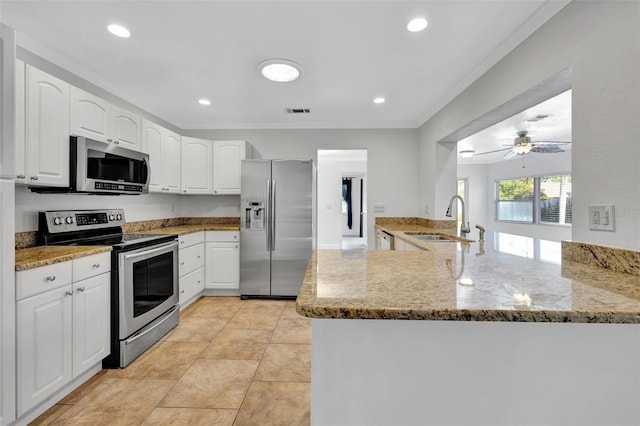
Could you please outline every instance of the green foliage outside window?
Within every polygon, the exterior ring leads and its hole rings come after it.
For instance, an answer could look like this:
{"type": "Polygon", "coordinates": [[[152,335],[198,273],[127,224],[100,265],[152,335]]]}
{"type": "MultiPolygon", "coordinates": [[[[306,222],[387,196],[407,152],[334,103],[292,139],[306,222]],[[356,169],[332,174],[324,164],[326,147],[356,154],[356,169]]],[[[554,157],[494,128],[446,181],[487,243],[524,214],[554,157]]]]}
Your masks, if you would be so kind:
{"type": "Polygon", "coordinates": [[[521,178],[523,179],[505,180],[499,181],[499,200],[532,200],[534,197],[534,178],[521,178]]]}

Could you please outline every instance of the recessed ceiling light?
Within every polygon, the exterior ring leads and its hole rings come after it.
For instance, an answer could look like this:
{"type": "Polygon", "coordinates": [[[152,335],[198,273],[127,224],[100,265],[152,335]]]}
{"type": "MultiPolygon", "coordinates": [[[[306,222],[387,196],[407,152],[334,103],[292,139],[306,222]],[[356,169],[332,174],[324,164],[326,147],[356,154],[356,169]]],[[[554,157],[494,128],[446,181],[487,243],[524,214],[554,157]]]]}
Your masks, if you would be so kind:
{"type": "Polygon", "coordinates": [[[386,99],[383,97],[378,97],[373,100],[373,103],[377,104],[381,104],[386,102],[386,99]]]}
{"type": "Polygon", "coordinates": [[[411,32],[418,32],[423,30],[427,27],[428,23],[426,19],[424,18],[415,18],[410,21],[407,25],[407,29],[411,32]]]}
{"type": "Polygon", "coordinates": [[[475,153],[475,151],[473,150],[464,150],[459,152],[459,155],[464,158],[468,158],[472,157],[475,153]]]}
{"type": "Polygon", "coordinates": [[[202,106],[207,106],[211,105],[211,101],[208,99],[203,98],[198,100],[199,104],[204,105],[202,106]]]}
{"type": "Polygon", "coordinates": [[[126,38],[130,37],[131,33],[128,29],[120,25],[114,24],[110,24],[107,28],[110,33],[119,37],[126,38]]]}
{"type": "Polygon", "coordinates": [[[297,80],[302,75],[303,71],[302,67],[298,64],[292,61],[284,59],[270,59],[259,63],[257,69],[266,79],[276,82],[291,82],[297,80]]]}

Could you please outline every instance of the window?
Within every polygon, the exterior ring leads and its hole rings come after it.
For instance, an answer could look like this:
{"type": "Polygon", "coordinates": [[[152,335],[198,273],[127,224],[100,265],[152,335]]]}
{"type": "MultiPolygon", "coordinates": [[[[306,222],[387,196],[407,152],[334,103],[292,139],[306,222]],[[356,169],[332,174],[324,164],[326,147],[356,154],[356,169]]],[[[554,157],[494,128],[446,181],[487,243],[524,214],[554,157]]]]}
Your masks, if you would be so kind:
{"type": "Polygon", "coordinates": [[[521,178],[523,179],[503,180],[497,182],[496,220],[533,223],[534,178],[521,178]]]}
{"type": "Polygon", "coordinates": [[[559,175],[555,176],[547,176],[539,178],[539,223],[572,224],[572,201],[571,197],[572,193],[571,175],[559,175]]]}
{"type": "Polygon", "coordinates": [[[572,190],[572,180],[570,174],[544,176],[496,181],[496,220],[530,223],[567,225],[572,223],[572,204],[571,200],[572,190]]]}

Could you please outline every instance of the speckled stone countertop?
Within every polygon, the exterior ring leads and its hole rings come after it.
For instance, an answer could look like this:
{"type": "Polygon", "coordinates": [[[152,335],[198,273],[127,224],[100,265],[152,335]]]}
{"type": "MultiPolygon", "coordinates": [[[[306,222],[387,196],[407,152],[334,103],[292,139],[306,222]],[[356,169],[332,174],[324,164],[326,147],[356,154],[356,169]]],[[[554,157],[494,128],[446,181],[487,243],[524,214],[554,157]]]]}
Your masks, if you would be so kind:
{"type": "Polygon", "coordinates": [[[15,270],[20,271],[71,260],[90,255],[111,251],[111,246],[38,246],[29,248],[21,249],[15,251],[15,270]]]}
{"type": "Polygon", "coordinates": [[[128,231],[128,233],[144,232],[146,234],[162,234],[181,235],[201,231],[239,231],[239,225],[227,224],[193,224],[191,225],[169,226],[167,227],[155,228],[142,231],[128,231]]]}
{"type": "MultiPolygon", "coordinates": [[[[357,251],[319,250],[314,253],[297,300],[297,312],[311,318],[492,321],[535,322],[624,323],[640,323],[640,277],[586,265],[567,260],[561,261],[561,243],[501,233],[486,233],[485,242],[446,242],[424,243],[418,251],[357,251]]],[[[396,238],[406,231],[415,232],[405,226],[403,231],[395,230],[396,238]]],[[[426,232],[436,232],[432,229],[421,229],[426,232]]]]}

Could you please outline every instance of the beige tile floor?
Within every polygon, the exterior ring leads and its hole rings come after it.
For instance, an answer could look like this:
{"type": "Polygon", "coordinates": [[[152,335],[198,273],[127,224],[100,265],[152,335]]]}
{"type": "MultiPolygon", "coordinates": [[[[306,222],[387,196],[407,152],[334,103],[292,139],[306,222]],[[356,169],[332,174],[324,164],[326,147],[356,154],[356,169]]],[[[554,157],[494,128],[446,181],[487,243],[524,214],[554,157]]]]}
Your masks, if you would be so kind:
{"type": "Polygon", "coordinates": [[[202,297],[182,312],[180,324],[124,370],[103,370],[34,421],[32,425],[69,425],[73,424],[114,425],[303,425],[310,423],[310,384],[311,321],[297,314],[294,301],[256,300],[243,301],[236,297],[202,297]]]}

